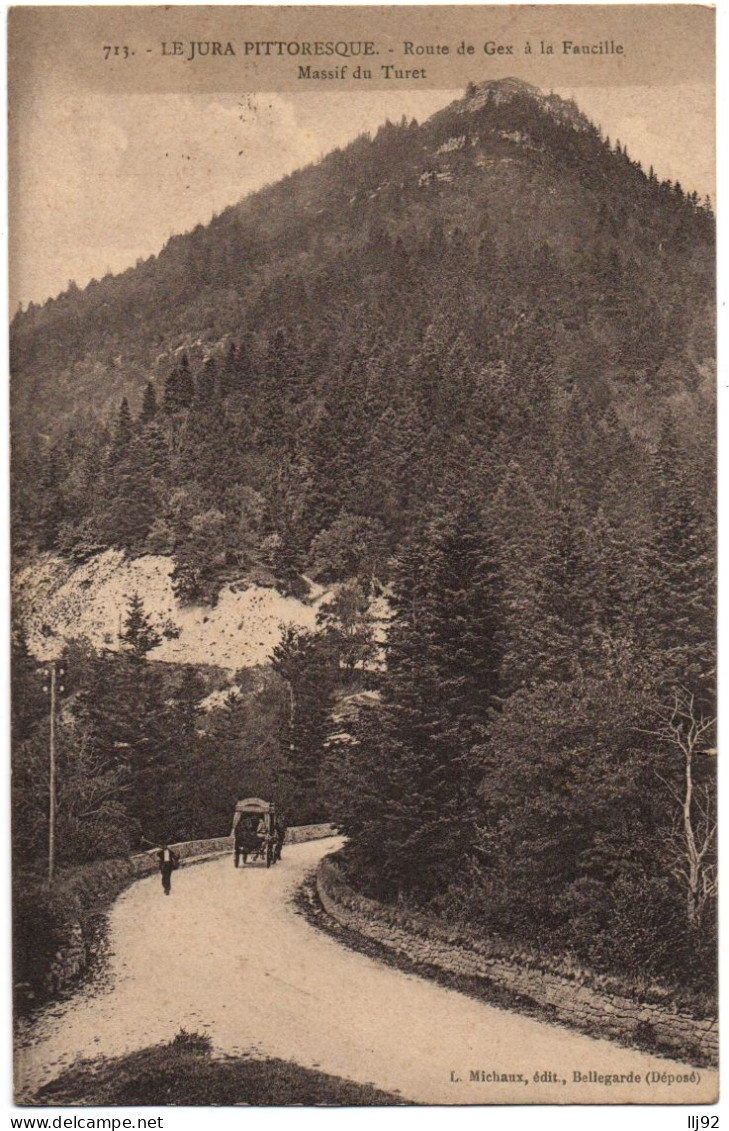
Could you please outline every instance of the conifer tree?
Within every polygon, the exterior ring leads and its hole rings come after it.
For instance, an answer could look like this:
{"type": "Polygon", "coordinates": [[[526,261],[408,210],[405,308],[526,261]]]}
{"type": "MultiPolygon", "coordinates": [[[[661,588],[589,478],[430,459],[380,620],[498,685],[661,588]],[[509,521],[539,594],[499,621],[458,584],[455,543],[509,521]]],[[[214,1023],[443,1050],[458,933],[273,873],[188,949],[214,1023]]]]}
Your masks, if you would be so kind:
{"type": "Polygon", "coordinates": [[[113,465],[106,479],[107,496],[104,507],[98,514],[95,525],[99,533],[104,536],[109,545],[120,547],[132,553],[140,551],[158,511],[156,488],[148,458],[150,451],[148,446],[154,426],[133,438],[126,452],[113,465]]]}
{"type": "Polygon", "coordinates": [[[216,400],[220,394],[220,385],[218,373],[218,367],[213,357],[208,357],[204,363],[198,379],[195,391],[196,399],[205,404],[210,404],[216,400]]]}
{"type": "Polygon", "coordinates": [[[130,409],[126,396],[121,401],[114,429],[111,449],[109,455],[109,462],[112,466],[118,463],[127,455],[133,434],[133,427],[130,409]]]}
{"type": "Polygon", "coordinates": [[[290,781],[289,792],[299,820],[303,823],[320,818],[325,812],[319,775],[329,729],[333,687],[336,676],[326,649],[318,635],[287,625],[280,641],[272,651],[272,667],[286,682],[288,688],[289,708],[286,733],[282,736],[286,762],[285,772],[290,781]]]}
{"type": "Polygon", "coordinates": [[[715,547],[710,511],[713,483],[710,451],[701,453],[705,467],[681,447],[674,427],[670,422],[664,427],[656,457],[654,475],[654,532],[646,551],[640,582],[639,626],[646,654],[651,657],[659,683],[665,689],[681,685],[695,696],[698,707],[712,714],[715,691],[715,547]]]}
{"type": "Polygon", "coordinates": [[[492,548],[475,511],[464,503],[452,515],[439,519],[405,548],[398,561],[387,650],[387,671],[382,690],[382,711],[364,720],[351,788],[357,803],[342,802],[342,827],[352,835],[355,866],[365,882],[386,896],[408,892],[428,900],[446,886],[452,871],[470,859],[475,833],[474,791],[482,769],[477,751],[498,696],[501,661],[501,583],[492,548]]]}
{"type": "Polygon", "coordinates": [[[364,670],[374,659],[377,651],[374,639],[373,623],[370,614],[367,594],[356,580],[337,586],[332,597],[322,604],[317,614],[317,624],[323,635],[324,644],[331,655],[335,674],[346,680],[351,679],[356,669],[364,670]]]}
{"type": "Polygon", "coordinates": [[[145,429],[139,440],[139,444],[133,448],[133,454],[138,467],[141,473],[162,481],[167,480],[170,472],[170,454],[167,439],[162,427],[155,419],[145,429]]]}
{"type": "Polygon", "coordinates": [[[152,625],[150,617],[144,612],[144,602],[138,592],[134,592],[130,597],[121,638],[135,659],[141,660],[160,643],[161,638],[152,625]]]}
{"type": "Polygon", "coordinates": [[[179,368],[175,365],[168,375],[165,381],[163,396],[163,405],[165,413],[171,413],[176,412],[180,405],[179,396],[179,368]]]}
{"type": "Polygon", "coordinates": [[[195,393],[195,382],[191,370],[188,355],[184,352],[179,363],[175,365],[166,379],[163,398],[163,405],[166,413],[174,413],[189,407],[193,401],[195,393]]]}
{"type": "Polygon", "coordinates": [[[40,479],[40,488],[37,511],[30,519],[38,534],[39,547],[43,550],[52,549],[55,544],[59,529],[64,519],[67,507],[62,487],[62,478],[57,452],[52,448],[43,461],[40,479]]]}
{"type": "Polygon", "coordinates": [[[179,374],[177,391],[179,407],[186,408],[191,405],[195,395],[195,381],[191,369],[187,353],[183,351],[179,367],[179,374]]]}
{"type": "Polygon", "coordinates": [[[144,425],[149,424],[155,417],[157,413],[157,403],[155,389],[151,381],[148,381],[145,387],[139,421],[144,425]]]}

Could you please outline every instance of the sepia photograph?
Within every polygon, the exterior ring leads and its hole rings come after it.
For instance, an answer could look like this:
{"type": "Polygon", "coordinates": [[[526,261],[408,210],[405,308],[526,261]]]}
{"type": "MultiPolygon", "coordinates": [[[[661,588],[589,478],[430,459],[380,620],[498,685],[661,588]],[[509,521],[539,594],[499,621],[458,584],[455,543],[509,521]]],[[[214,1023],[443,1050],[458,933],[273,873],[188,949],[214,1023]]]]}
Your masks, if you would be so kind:
{"type": "Polygon", "coordinates": [[[407,1107],[423,1105],[706,1105],[718,1102],[716,608],[717,587],[715,10],[698,4],[567,5],[440,6],[15,6],[7,12],[11,499],[11,892],[14,1105],[24,1108],[407,1107]]]}

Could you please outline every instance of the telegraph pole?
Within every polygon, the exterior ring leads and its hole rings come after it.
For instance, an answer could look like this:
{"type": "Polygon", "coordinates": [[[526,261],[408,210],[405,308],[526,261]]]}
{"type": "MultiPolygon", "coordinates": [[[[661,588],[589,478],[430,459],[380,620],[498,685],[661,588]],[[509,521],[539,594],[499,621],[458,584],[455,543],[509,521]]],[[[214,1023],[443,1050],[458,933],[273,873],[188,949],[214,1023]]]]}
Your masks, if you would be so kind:
{"type": "Polygon", "coordinates": [[[56,660],[51,660],[48,673],[49,685],[45,690],[50,692],[49,745],[49,810],[48,861],[48,886],[52,886],[54,878],[56,847],[56,814],[57,810],[56,791],[56,703],[58,690],[63,691],[63,686],[57,685],[57,675],[64,675],[63,668],[57,668],[56,660]]]}
{"type": "Polygon", "coordinates": [[[49,828],[48,855],[48,883],[50,887],[53,883],[55,862],[56,791],[55,725],[56,695],[56,662],[51,660],[50,671],[50,712],[49,745],[49,828]]]}

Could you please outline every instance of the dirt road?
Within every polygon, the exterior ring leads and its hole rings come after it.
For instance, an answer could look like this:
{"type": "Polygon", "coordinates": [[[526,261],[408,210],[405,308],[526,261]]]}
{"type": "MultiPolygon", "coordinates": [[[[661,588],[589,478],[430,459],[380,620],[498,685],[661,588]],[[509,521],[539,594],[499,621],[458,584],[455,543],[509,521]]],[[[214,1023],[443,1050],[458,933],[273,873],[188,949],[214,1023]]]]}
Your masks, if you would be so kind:
{"type": "MultiPolygon", "coordinates": [[[[174,873],[172,896],[163,896],[159,875],[136,882],[114,905],[110,918],[111,957],[107,989],[93,994],[88,990],[44,1013],[26,1035],[16,1059],[17,1097],[27,1097],[79,1057],[120,1055],[173,1037],[180,1028],[209,1034],[217,1051],[277,1056],[427,1103],[646,1102],[655,1096],[655,1086],[644,1082],[647,1072],[686,1073],[692,1069],[483,1004],[344,948],[296,913],[290,901],[304,875],[338,842],[330,840],[287,847],[282,863],[268,871],[258,866],[235,870],[230,856],[174,873]],[[640,1073],[641,1084],[573,1083],[574,1073],[640,1073]]],[[[716,1073],[701,1070],[699,1084],[673,1084],[667,1102],[706,1102],[716,1090],[716,1073]]]]}

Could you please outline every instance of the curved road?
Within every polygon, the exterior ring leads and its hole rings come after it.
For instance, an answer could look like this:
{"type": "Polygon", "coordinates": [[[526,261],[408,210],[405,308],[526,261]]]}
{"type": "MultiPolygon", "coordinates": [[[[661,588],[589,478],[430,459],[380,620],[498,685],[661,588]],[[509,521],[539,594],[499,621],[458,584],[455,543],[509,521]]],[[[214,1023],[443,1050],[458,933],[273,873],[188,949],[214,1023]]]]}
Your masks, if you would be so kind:
{"type": "MultiPolygon", "coordinates": [[[[304,875],[339,842],[333,839],[286,847],[282,862],[270,871],[257,867],[235,870],[230,856],[174,873],[172,897],[164,898],[158,874],[135,883],[115,903],[110,916],[110,970],[104,989],[79,993],[69,1001],[45,1011],[23,1037],[16,1055],[16,1094],[21,1102],[78,1058],[119,1055],[172,1038],[180,1028],[209,1033],[218,1052],[278,1056],[346,1078],[400,1093],[404,1099],[424,1103],[644,1102],[657,1099],[655,1087],[644,1084],[571,1083],[574,1071],[607,1073],[688,1072],[692,1069],[481,1003],[347,949],[297,915],[290,901],[304,875]],[[528,1081],[471,1081],[471,1073],[521,1075],[528,1081]],[[557,1082],[534,1083],[534,1073],[551,1073],[557,1082]]],[[[673,1085],[663,1102],[708,1102],[716,1091],[716,1073],[702,1070],[700,1084],[673,1085]]]]}

